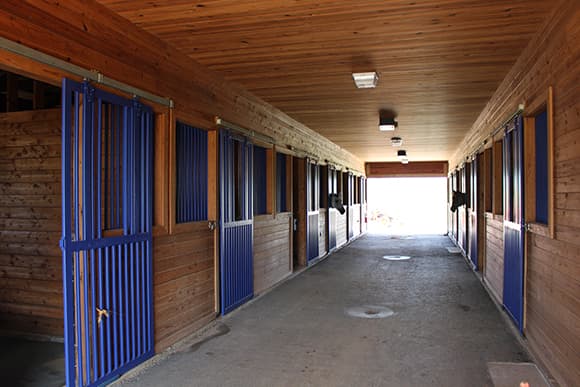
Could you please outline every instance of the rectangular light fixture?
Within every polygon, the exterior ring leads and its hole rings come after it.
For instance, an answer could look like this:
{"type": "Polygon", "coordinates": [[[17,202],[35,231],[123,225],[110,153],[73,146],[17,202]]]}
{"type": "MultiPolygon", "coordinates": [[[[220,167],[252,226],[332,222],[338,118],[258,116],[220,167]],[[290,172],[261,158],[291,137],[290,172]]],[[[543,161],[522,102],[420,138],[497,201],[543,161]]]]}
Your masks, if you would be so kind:
{"type": "Polygon", "coordinates": [[[408,164],[408,158],[405,150],[398,150],[397,152],[397,156],[403,165],[404,164],[408,164]]]}
{"type": "Polygon", "coordinates": [[[393,147],[398,147],[402,146],[403,141],[401,137],[392,137],[391,139],[391,143],[393,147]]]}
{"type": "Polygon", "coordinates": [[[353,73],[352,76],[355,83],[356,87],[360,89],[369,88],[374,88],[377,86],[379,77],[376,72],[365,72],[363,73],[353,73]]]}
{"type": "Polygon", "coordinates": [[[381,116],[379,123],[379,130],[382,131],[394,131],[398,125],[397,121],[393,118],[382,118],[381,116]]]}

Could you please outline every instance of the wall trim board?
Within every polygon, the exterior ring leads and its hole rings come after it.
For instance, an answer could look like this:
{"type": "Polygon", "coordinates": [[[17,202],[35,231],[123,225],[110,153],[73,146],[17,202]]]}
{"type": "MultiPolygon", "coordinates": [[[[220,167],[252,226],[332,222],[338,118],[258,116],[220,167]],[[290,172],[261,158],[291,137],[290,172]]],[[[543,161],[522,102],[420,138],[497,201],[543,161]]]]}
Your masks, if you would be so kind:
{"type": "Polygon", "coordinates": [[[421,161],[419,162],[410,162],[407,164],[403,164],[399,162],[367,162],[365,165],[366,174],[368,178],[399,177],[448,177],[448,161],[421,161]]]}

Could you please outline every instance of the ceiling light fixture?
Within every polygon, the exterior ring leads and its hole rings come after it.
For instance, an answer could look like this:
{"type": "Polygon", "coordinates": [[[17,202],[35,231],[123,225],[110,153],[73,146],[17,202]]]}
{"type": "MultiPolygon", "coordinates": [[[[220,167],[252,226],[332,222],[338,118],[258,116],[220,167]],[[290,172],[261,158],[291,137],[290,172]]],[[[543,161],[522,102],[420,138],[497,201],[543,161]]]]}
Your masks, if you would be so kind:
{"type": "Polygon", "coordinates": [[[357,88],[361,89],[368,88],[374,88],[377,86],[379,77],[377,72],[366,72],[362,73],[352,73],[353,79],[357,88]]]}
{"type": "Polygon", "coordinates": [[[379,124],[379,130],[382,131],[394,131],[398,125],[398,122],[394,119],[396,118],[386,118],[380,117],[379,124]]]}
{"type": "Polygon", "coordinates": [[[402,164],[408,164],[409,162],[407,155],[405,150],[399,150],[397,153],[397,157],[398,157],[402,164]]]}
{"type": "Polygon", "coordinates": [[[403,141],[401,137],[393,137],[389,140],[391,140],[391,145],[394,147],[398,147],[402,146],[403,141]]]}

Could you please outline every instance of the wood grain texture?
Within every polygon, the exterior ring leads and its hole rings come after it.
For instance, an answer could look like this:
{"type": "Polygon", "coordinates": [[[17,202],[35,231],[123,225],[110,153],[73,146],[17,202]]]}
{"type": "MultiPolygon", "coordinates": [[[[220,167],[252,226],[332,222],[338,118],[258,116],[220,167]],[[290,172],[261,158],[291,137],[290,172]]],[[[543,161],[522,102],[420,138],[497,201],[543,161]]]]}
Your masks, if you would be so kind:
{"type": "Polygon", "coordinates": [[[400,124],[396,134],[403,137],[412,160],[447,160],[531,37],[554,3],[540,0],[484,1],[463,0],[387,1],[351,1],[317,0],[308,2],[257,0],[250,2],[231,0],[214,0],[193,2],[168,0],[98,0],[118,13],[214,70],[222,72],[230,80],[238,82],[298,120],[368,161],[395,161],[397,153],[386,147],[388,136],[378,131],[378,113],[381,108],[396,111],[400,124]],[[352,71],[374,71],[380,74],[379,87],[371,90],[355,89],[351,76],[352,71]]]}
{"type": "MultiPolygon", "coordinates": [[[[350,153],[249,92],[238,84],[228,81],[221,75],[200,64],[165,42],[137,27],[129,21],[93,0],[44,1],[24,2],[17,0],[7,0],[0,3],[0,35],[12,40],[88,69],[99,70],[108,77],[174,100],[176,113],[180,115],[194,117],[188,122],[206,128],[214,127],[213,117],[217,116],[243,127],[271,136],[283,146],[290,146],[359,171],[363,169],[363,163],[350,153]]],[[[1,55],[0,64],[9,67],[17,65],[13,56],[1,55]]],[[[44,76],[57,77],[61,75],[42,72],[44,76]]],[[[52,78],[53,83],[60,80],[52,78]]]]}
{"type": "Polygon", "coordinates": [[[30,334],[38,334],[63,337],[62,260],[59,244],[61,233],[60,168],[61,158],[60,143],[61,123],[60,110],[41,110],[0,114],[0,198],[0,287],[0,329],[30,334]]]}
{"type": "Polygon", "coordinates": [[[504,252],[503,221],[488,215],[486,219],[485,264],[485,274],[484,279],[492,293],[498,303],[503,304],[503,288],[504,266],[504,261],[503,256],[504,252]]]}
{"type": "Polygon", "coordinates": [[[208,231],[207,222],[198,222],[194,224],[196,228],[180,234],[156,236],[153,241],[154,277],[154,311],[155,345],[156,352],[160,352],[178,340],[194,332],[215,317],[214,308],[214,243],[213,232],[208,231]]]}
{"type": "Polygon", "coordinates": [[[448,161],[426,161],[424,162],[409,162],[409,164],[403,164],[399,162],[369,162],[365,163],[366,176],[369,178],[394,177],[446,177],[448,174],[448,161]]]}
{"type": "Polygon", "coordinates": [[[291,234],[292,218],[290,213],[283,213],[275,216],[269,215],[258,216],[254,218],[254,294],[260,294],[285,278],[292,273],[292,259],[290,247],[291,243],[291,234]]]}
{"type": "MultiPolygon", "coordinates": [[[[573,0],[563,0],[547,19],[507,75],[462,142],[451,162],[451,166],[477,148],[499,124],[513,112],[519,103],[525,102],[526,108],[524,115],[534,114],[540,105],[547,105],[548,91],[551,85],[553,90],[554,182],[554,238],[550,238],[550,232],[534,226],[528,234],[526,294],[526,327],[524,332],[535,355],[553,375],[561,386],[577,385],[580,375],[579,337],[580,317],[578,300],[580,293],[580,195],[580,87],[580,3],[573,0]]],[[[497,271],[504,252],[499,249],[501,222],[492,221],[488,218],[487,247],[499,250],[496,254],[488,250],[486,280],[498,289],[500,278],[492,270],[497,271]]]]}

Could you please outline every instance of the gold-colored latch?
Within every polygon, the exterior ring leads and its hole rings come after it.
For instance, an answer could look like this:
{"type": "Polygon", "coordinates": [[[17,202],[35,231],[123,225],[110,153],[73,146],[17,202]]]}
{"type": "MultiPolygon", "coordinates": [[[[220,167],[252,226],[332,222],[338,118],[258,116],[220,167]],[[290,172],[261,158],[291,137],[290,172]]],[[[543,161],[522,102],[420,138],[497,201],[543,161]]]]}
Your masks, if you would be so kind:
{"type": "Polygon", "coordinates": [[[102,321],[103,316],[107,317],[107,318],[109,317],[109,313],[106,309],[102,309],[96,308],[97,314],[97,321],[99,325],[102,321]]]}

